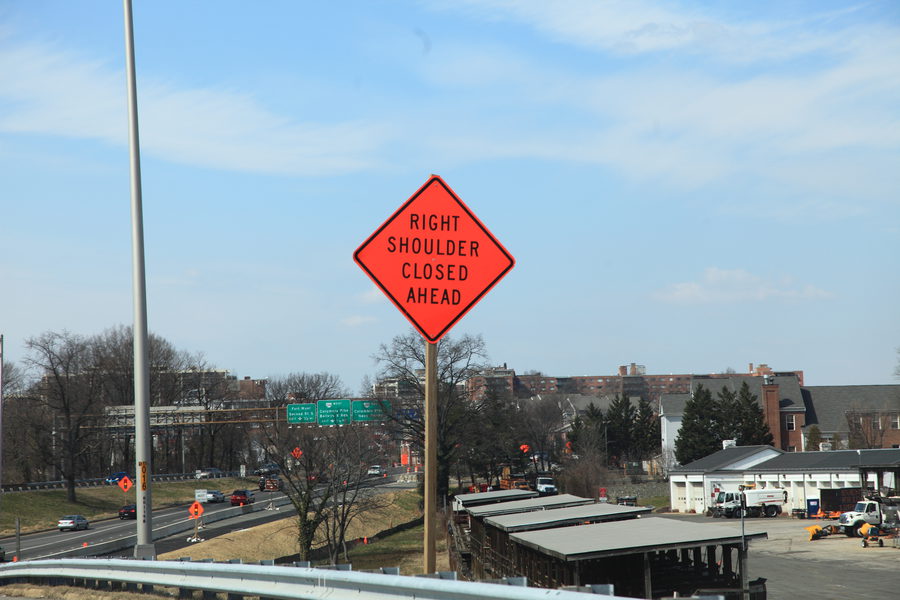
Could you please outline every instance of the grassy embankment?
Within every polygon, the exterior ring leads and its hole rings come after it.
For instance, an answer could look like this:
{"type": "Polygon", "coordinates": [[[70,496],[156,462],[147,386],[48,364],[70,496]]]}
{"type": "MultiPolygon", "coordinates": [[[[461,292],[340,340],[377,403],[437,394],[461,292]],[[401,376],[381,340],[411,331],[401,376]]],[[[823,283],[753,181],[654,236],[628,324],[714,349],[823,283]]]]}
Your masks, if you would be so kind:
{"type": "MultiPolygon", "coordinates": [[[[65,514],[81,514],[93,521],[117,516],[118,511],[123,505],[135,503],[136,494],[134,487],[126,494],[116,485],[105,485],[100,487],[76,488],[76,503],[66,502],[66,490],[19,492],[10,492],[0,495],[0,536],[14,535],[16,516],[20,519],[22,533],[54,528],[58,519],[65,514]]],[[[252,487],[256,479],[223,478],[210,480],[192,480],[181,482],[154,483],[151,490],[152,503],[155,509],[189,504],[194,501],[194,489],[218,489],[228,495],[233,489],[252,487]]]]}
{"type": "MultiPolygon", "coordinates": [[[[355,570],[373,569],[384,566],[398,566],[404,576],[423,573],[423,526],[419,525],[381,538],[380,533],[422,517],[418,507],[419,497],[413,490],[384,493],[382,506],[359,517],[352,522],[347,535],[348,540],[367,539],[368,544],[357,543],[349,550],[349,561],[355,570]]],[[[253,562],[263,559],[276,559],[293,555],[297,552],[295,519],[286,518],[249,529],[239,530],[175,551],[161,555],[159,559],[174,559],[188,556],[195,560],[210,559],[221,561],[238,558],[246,562],[253,562]]],[[[437,543],[437,570],[448,570],[449,566],[444,535],[439,531],[437,543]]],[[[319,535],[313,549],[325,546],[325,540],[319,535]]],[[[313,564],[325,564],[328,560],[322,559],[313,564]]],[[[346,562],[342,555],[337,562],[346,562]]]]}

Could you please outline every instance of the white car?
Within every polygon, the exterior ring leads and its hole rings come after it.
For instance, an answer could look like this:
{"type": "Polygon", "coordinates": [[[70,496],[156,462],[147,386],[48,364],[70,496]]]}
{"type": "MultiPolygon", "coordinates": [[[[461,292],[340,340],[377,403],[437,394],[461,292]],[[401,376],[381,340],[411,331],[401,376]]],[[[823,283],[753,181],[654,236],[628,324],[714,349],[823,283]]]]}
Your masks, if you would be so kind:
{"type": "Polygon", "coordinates": [[[224,476],[223,472],[219,469],[214,467],[208,467],[201,469],[197,469],[195,472],[195,478],[199,479],[218,478],[224,476]]]}
{"type": "Polygon", "coordinates": [[[206,498],[208,503],[217,503],[225,501],[225,497],[222,491],[216,490],[206,490],[206,498]]]}
{"type": "Polygon", "coordinates": [[[58,519],[58,527],[59,531],[70,530],[75,530],[82,529],[86,530],[90,527],[88,521],[83,515],[68,515],[58,519]]]}
{"type": "Polygon", "coordinates": [[[368,468],[367,472],[367,476],[382,476],[384,472],[380,465],[373,465],[368,468]]]}

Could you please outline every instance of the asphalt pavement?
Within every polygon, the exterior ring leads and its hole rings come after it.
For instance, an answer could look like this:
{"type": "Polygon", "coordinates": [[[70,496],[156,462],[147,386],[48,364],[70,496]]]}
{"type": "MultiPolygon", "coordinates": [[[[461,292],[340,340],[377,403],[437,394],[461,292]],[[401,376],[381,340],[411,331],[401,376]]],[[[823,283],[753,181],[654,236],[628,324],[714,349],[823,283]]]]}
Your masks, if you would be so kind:
{"type": "MultiPolygon", "coordinates": [[[[900,548],[895,548],[891,539],[884,540],[885,547],[862,547],[860,538],[850,538],[838,533],[812,542],[805,527],[818,524],[823,525],[832,522],[797,519],[783,516],[774,518],[745,519],[745,532],[767,532],[769,538],[750,541],[748,564],[750,581],[762,576],[766,581],[768,600],[875,600],[900,598],[900,548]]],[[[681,515],[667,514],[663,517],[734,526],[740,532],[740,520],[718,519],[697,515],[681,515]]]]}

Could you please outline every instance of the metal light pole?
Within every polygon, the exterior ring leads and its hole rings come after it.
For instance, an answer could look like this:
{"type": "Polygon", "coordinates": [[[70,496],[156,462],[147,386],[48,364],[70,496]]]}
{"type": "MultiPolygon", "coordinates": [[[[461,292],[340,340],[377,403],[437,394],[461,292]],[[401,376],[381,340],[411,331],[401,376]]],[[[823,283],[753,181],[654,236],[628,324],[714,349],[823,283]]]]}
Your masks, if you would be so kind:
{"type": "Polygon", "coordinates": [[[424,491],[424,573],[429,574],[436,572],[436,512],[437,476],[437,344],[426,341],[425,346],[426,379],[425,392],[425,458],[424,491]]]}
{"type": "Polygon", "coordinates": [[[0,333],[0,494],[2,494],[3,456],[3,430],[2,426],[3,406],[3,369],[4,339],[3,335],[0,333]]]}
{"type": "Polygon", "coordinates": [[[134,552],[135,558],[152,559],[156,557],[155,547],[152,541],[152,506],[150,486],[151,471],[151,451],[149,423],[149,371],[143,226],[139,142],[132,11],[131,0],[123,0],[126,55],[126,72],[128,100],[131,190],[132,252],[134,317],[133,330],[134,354],[135,433],[137,529],[137,541],[134,552]]]}

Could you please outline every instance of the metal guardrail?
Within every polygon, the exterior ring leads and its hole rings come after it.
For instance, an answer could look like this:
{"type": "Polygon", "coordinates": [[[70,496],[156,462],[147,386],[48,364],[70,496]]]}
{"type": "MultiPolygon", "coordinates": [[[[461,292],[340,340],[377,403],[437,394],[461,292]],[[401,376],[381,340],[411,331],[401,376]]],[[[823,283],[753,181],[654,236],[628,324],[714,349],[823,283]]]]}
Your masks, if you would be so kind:
{"type": "MultiPolygon", "coordinates": [[[[66,480],[59,480],[57,481],[35,482],[12,484],[6,484],[2,485],[2,492],[6,493],[11,492],[22,492],[43,490],[66,489],[66,480]]],[[[196,472],[187,473],[167,474],[153,474],[150,480],[155,482],[168,481],[188,481],[192,480],[205,481],[221,478],[230,477],[239,477],[239,471],[224,472],[214,477],[204,478],[196,478],[196,472]]],[[[107,484],[105,478],[88,478],[75,480],[75,486],[79,488],[86,487],[100,487],[113,484],[107,484]]]]}
{"type": "MultiPolygon", "coordinates": [[[[320,568],[178,561],[150,561],[115,559],[59,559],[55,560],[27,561],[0,565],[0,585],[27,581],[47,585],[74,585],[102,589],[123,585],[128,589],[143,591],[148,586],[161,586],[179,589],[179,597],[188,597],[195,589],[210,593],[226,593],[230,597],[257,596],[261,599],[284,600],[382,600],[386,598],[426,600],[585,600],[584,592],[522,587],[522,581],[511,581],[505,584],[458,581],[443,574],[421,577],[320,568]]],[[[608,600],[627,600],[626,598],[602,594],[608,600]]]]}

